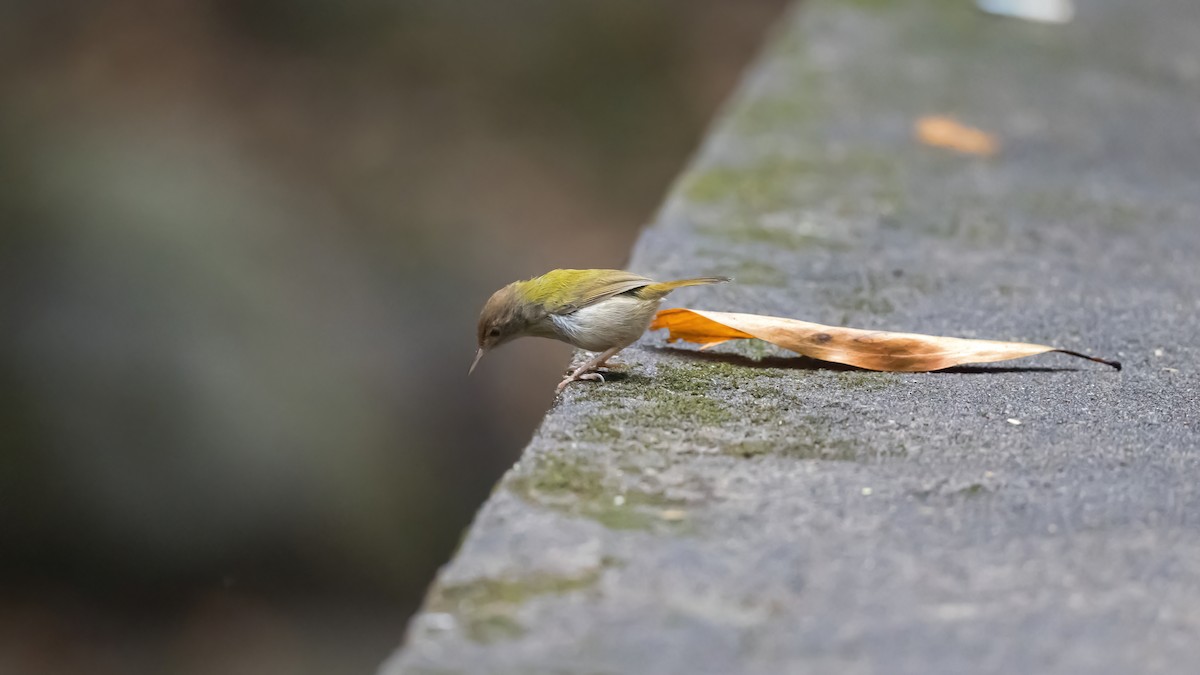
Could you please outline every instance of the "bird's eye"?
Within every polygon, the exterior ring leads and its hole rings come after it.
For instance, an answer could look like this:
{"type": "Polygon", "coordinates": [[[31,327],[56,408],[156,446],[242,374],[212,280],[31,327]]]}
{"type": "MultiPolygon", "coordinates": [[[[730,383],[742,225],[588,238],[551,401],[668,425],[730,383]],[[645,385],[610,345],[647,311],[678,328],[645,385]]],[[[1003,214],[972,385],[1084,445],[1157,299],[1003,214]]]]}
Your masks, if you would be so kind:
{"type": "Polygon", "coordinates": [[[498,337],[500,334],[500,329],[496,327],[492,328],[488,331],[488,335],[491,337],[498,337]]]}

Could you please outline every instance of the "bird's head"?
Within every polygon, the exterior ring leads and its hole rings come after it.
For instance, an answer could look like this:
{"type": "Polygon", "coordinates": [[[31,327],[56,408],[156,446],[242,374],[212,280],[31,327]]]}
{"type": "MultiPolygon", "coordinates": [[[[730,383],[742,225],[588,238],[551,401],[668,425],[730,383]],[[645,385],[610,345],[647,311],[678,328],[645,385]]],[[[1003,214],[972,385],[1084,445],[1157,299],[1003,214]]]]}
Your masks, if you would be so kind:
{"type": "Polygon", "coordinates": [[[530,324],[525,309],[528,303],[521,293],[520,281],[499,289],[489,299],[480,313],[477,330],[477,338],[478,350],[469,372],[473,371],[485,352],[527,334],[530,324]]]}

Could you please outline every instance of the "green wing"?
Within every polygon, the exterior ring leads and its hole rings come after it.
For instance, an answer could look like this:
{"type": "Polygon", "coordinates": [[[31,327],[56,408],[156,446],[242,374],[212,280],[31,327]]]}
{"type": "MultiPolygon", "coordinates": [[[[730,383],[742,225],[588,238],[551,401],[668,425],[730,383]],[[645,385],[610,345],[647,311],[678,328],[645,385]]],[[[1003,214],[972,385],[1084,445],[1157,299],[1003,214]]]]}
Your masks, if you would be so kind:
{"type": "Polygon", "coordinates": [[[630,272],[618,270],[579,270],[561,269],[552,271],[540,277],[524,282],[529,298],[543,305],[548,314],[569,314],[619,294],[655,283],[650,279],[630,272]]]}

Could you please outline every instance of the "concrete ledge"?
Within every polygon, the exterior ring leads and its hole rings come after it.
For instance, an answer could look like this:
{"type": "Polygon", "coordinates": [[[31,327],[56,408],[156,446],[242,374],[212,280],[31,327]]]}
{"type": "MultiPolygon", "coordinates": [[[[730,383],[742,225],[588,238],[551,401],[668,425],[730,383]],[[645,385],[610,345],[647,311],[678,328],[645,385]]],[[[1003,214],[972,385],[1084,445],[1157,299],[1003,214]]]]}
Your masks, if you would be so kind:
{"type": "Polygon", "coordinates": [[[729,273],[738,284],[682,290],[670,298],[680,306],[777,314],[832,324],[1047,343],[1122,359],[1124,373],[1058,356],[931,374],[884,374],[825,367],[754,342],[697,354],[650,335],[623,355],[627,374],[605,384],[571,386],[479,514],[456,557],[443,570],[385,674],[536,673],[1189,672],[1200,660],[1200,180],[1200,16],[1194,0],[1081,2],[1075,23],[1050,27],[984,16],[965,1],[839,2],[815,0],[787,18],[633,252],[631,269],[661,277],[729,273]],[[912,139],[916,118],[945,113],[1000,137],[1002,151],[988,160],[925,147],[912,139]]]}

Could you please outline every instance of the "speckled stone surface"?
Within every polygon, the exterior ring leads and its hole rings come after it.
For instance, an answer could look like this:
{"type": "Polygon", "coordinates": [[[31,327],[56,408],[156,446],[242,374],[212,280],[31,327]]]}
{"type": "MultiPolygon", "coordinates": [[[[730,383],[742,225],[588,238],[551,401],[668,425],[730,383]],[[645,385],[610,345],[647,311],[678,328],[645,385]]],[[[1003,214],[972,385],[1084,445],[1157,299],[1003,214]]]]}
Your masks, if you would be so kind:
{"type": "Polygon", "coordinates": [[[1057,354],[927,375],[872,373],[821,365],[756,342],[724,345],[702,355],[651,334],[619,357],[625,368],[604,384],[573,384],[549,413],[521,459],[496,488],[410,626],[402,649],[381,668],[384,675],[481,674],[1077,673],[1194,672],[1200,662],[1200,59],[1200,5],[1193,0],[1080,2],[1074,23],[1047,27],[983,15],[965,1],[925,0],[901,3],[813,1],[787,16],[636,247],[629,268],[658,277],[729,273],[738,284],[680,290],[669,299],[677,306],[774,314],[839,325],[1045,343],[1123,360],[1124,372],[1057,354]],[[912,138],[915,120],[945,113],[999,137],[1000,154],[983,159],[923,146],[912,138]]]}

